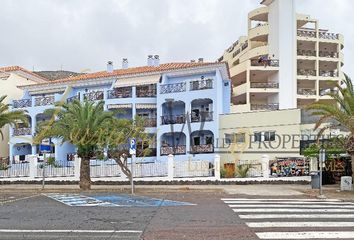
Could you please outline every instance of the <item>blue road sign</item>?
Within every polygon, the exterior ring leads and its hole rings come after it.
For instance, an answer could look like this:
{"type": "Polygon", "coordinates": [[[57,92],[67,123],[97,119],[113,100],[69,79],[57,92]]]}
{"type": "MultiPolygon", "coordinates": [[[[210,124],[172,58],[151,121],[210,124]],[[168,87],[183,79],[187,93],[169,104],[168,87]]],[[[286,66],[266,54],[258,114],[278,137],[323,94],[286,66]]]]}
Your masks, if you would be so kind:
{"type": "Polygon", "coordinates": [[[131,140],[130,138],[130,145],[129,152],[131,155],[135,155],[136,153],[136,141],[133,137],[131,140]]]}

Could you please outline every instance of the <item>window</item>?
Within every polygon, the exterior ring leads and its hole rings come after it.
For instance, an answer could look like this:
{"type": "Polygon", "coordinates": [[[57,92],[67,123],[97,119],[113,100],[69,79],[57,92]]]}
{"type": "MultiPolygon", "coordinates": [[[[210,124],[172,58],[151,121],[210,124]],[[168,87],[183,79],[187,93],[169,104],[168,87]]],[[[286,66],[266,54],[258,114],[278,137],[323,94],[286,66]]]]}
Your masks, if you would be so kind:
{"type": "Polygon", "coordinates": [[[211,136],[206,136],[205,140],[206,142],[206,144],[213,144],[213,137],[211,136]]]}
{"type": "Polygon", "coordinates": [[[262,140],[262,132],[255,132],[254,135],[254,141],[257,142],[261,142],[262,140]]]}
{"type": "Polygon", "coordinates": [[[268,132],[264,132],[264,141],[275,141],[275,131],[266,131],[268,132]]]}
{"type": "Polygon", "coordinates": [[[271,141],[275,141],[275,131],[266,131],[264,132],[255,132],[254,135],[254,142],[271,141]]]}
{"type": "Polygon", "coordinates": [[[235,136],[236,143],[244,143],[245,141],[245,133],[236,133],[235,136]]]}
{"type": "Polygon", "coordinates": [[[231,144],[233,141],[233,135],[235,134],[225,134],[225,143],[227,144],[231,144]]]}

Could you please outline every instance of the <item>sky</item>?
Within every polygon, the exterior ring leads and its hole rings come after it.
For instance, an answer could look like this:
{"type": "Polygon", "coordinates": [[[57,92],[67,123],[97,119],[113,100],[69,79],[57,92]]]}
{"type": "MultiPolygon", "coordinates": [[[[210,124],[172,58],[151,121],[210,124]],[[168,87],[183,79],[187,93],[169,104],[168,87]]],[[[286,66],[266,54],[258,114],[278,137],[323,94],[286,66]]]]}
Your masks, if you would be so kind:
{"type": "MultiPolygon", "coordinates": [[[[188,61],[202,57],[207,61],[214,61],[221,56],[224,50],[241,36],[247,34],[247,16],[248,12],[260,6],[260,0],[100,0],[0,0],[0,66],[18,65],[34,71],[47,70],[64,70],[92,72],[106,69],[106,61],[113,60],[115,68],[121,68],[122,58],[128,58],[129,66],[135,66],[146,65],[147,54],[160,55],[161,62],[175,62],[188,61]]],[[[298,13],[310,14],[312,18],[320,19],[320,27],[335,33],[342,33],[345,38],[345,46],[344,50],[345,62],[344,71],[354,77],[354,62],[352,57],[354,53],[354,0],[295,0],[298,13]]]]}

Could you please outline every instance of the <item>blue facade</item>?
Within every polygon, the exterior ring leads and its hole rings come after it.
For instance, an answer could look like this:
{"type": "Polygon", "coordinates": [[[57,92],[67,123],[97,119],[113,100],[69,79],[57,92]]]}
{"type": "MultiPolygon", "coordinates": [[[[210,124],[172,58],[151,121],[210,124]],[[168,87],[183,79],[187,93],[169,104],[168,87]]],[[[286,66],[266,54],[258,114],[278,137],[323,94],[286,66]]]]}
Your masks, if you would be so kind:
{"type": "MultiPolygon", "coordinates": [[[[23,87],[24,95],[22,99],[13,101],[13,109],[26,109],[31,123],[29,128],[10,129],[10,159],[25,159],[25,155],[38,154],[38,147],[32,144],[32,137],[35,133],[36,127],[39,122],[48,120],[48,116],[43,115],[44,110],[53,107],[53,103],[57,101],[70,101],[76,98],[82,101],[86,99],[92,101],[105,100],[105,109],[109,111],[113,110],[118,111],[115,117],[132,119],[136,115],[145,118],[146,130],[152,136],[156,136],[156,143],[139,143],[141,148],[152,148],[150,156],[136,159],[142,161],[163,161],[167,159],[167,155],[174,154],[176,159],[213,160],[217,149],[216,143],[219,136],[219,114],[229,113],[230,104],[231,86],[227,74],[228,70],[226,65],[222,63],[216,63],[203,66],[152,72],[143,72],[139,74],[123,76],[119,75],[113,77],[109,74],[105,77],[73,81],[54,82],[49,85],[43,84],[23,87]]],[[[56,160],[64,161],[69,160],[76,150],[73,145],[52,139],[55,150],[54,156],[56,160]]]]}

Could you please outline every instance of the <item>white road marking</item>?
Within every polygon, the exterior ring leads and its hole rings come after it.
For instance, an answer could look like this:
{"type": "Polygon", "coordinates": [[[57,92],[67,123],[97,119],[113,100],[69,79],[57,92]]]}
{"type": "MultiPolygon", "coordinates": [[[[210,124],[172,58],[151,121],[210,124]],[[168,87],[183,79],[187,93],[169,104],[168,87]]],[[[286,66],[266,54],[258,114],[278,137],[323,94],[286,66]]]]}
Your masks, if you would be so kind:
{"type": "Polygon", "coordinates": [[[354,214],[250,214],[248,215],[240,215],[238,216],[242,219],[278,219],[276,218],[285,219],[306,219],[304,218],[312,219],[316,218],[321,219],[319,218],[329,219],[333,218],[334,219],[354,219],[354,214]]]}
{"type": "Polygon", "coordinates": [[[339,202],[342,200],[336,199],[300,199],[302,198],[296,199],[287,198],[279,199],[275,198],[271,199],[260,199],[242,198],[223,198],[220,200],[225,201],[244,201],[248,200],[253,201],[251,200],[264,201],[299,201],[316,202],[318,201],[323,202],[339,202]]]}
{"type": "Polygon", "coordinates": [[[347,231],[349,232],[343,231],[336,232],[324,231],[311,231],[307,232],[266,232],[256,233],[257,236],[261,239],[279,239],[283,240],[290,239],[334,239],[338,238],[345,239],[354,239],[354,231],[347,231]]]}
{"type": "Polygon", "coordinates": [[[0,229],[0,232],[7,233],[142,233],[142,231],[140,230],[31,230],[11,229],[0,229]]]}
{"type": "Polygon", "coordinates": [[[301,204],[320,204],[337,205],[341,205],[345,204],[350,205],[354,205],[354,203],[352,202],[337,202],[319,201],[315,202],[301,201],[263,201],[252,200],[254,201],[244,201],[238,200],[240,201],[223,201],[227,204],[267,204],[301,204]]]}
{"type": "MultiPolygon", "coordinates": [[[[268,208],[334,208],[339,209],[337,208],[353,209],[354,207],[354,205],[328,205],[330,206],[322,205],[279,205],[275,204],[263,205],[257,205],[255,204],[251,205],[247,204],[241,205],[236,205],[232,204],[228,206],[232,208],[259,208],[261,207],[266,208],[270,207],[268,208]]],[[[305,209],[304,211],[306,211],[305,209]]]]}
{"type": "Polygon", "coordinates": [[[354,227],[354,222],[253,222],[249,223],[246,223],[249,227],[254,228],[273,228],[273,227],[277,228],[282,227],[286,228],[299,227],[354,227]]]}
{"type": "Polygon", "coordinates": [[[307,210],[302,209],[282,208],[251,208],[247,209],[233,209],[234,212],[241,213],[249,212],[256,213],[254,212],[261,213],[271,213],[280,212],[299,213],[304,213],[302,212],[310,213],[308,212],[315,213],[354,213],[354,209],[305,209],[307,210]]]}

